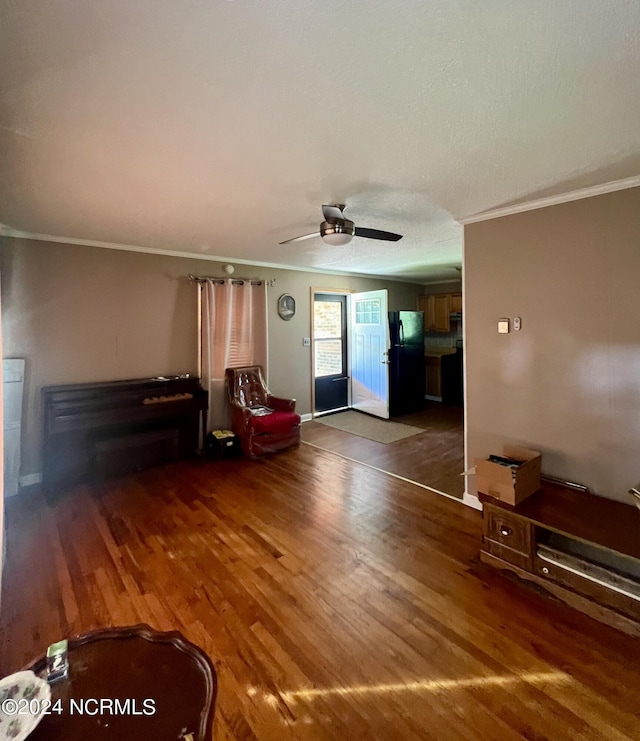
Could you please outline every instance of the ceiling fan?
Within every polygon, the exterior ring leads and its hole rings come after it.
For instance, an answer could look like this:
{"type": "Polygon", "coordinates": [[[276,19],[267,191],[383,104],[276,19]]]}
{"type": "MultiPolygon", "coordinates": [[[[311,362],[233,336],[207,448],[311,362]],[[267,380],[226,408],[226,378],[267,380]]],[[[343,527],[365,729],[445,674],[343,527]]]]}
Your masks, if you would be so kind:
{"type": "Polygon", "coordinates": [[[322,205],[322,210],[325,221],[321,223],[319,231],[283,241],[280,245],[320,236],[327,243],[333,246],[340,246],[348,244],[354,236],[387,241],[397,241],[401,239],[402,235],[380,230],[360,227],[356,227],[353,221],[345,218],[343,212],[346,206],[342,204],[322,205]]]}

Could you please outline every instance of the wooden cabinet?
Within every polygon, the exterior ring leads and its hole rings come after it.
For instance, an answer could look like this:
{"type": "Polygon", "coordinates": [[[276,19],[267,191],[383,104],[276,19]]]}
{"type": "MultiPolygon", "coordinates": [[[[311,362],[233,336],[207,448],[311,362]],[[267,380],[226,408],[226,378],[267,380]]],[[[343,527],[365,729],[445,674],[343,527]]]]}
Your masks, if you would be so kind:
{"type": "Polygon", "coordinates": [[[481,561],[493,567],[513,572],[522,579],[532,582],[563,601],[595,618],[636,636],[640,636],[640,543],[637,513],[633,506],[609,500],[564,486],[543,481],[541,489],[514,507],[505,504],[484,494],[479,495],[484,507],[484,529],[481,561]]]}
{"type": "Polygon", "coordinates": [[[485,529],[486,538],[499,543],[523,554],[529,554],[531,547],[531,524],[526,520],[504,510],[487,505],[485,529]]]}
{"type": "Polygon", "coordinates": [[[504,510],[487,504],[484,510],[484,550],[493,556],[513,564],[523,569],[531,570],[532,563],[531,546],[532,536],[531,532],[532,526],[528,521],[504,510]]]}
{"type": "Polygon", "coordinates": [[[450,332],[450,324],[451,302],[449,294],[434,295],[435,303],[435,307],[434,312],[435,316],[434,321],[434,330],[438,332],[450,332]]]}
{"type": "Polygon", "coordinates": [[[418,297],[418,311],[424,311],[424,332],[434,331],[435,323],[435,296],[431,295],[422,295],[418,297]]]}
{"type": "Polygon", "coordinates": [[[433,398],[441,398],[441,361],[439,357],[431,357],[427,356],[425,359],[426,379],[426,395],[433,398]]]}
{"type": "MultiPolygon", "coordinates": [[[[443,392],[442,357],[456,356],[456,351],[451,348],[441,348],[425,348],[425,387],[427,397],[433,400],[442,401],[443,392]]],[[[446,385],[446,377],[444,380],[446,385]]]]}
{"type": "Polygon", "coordinates": [[[432,294],[418,296],[418,310],[424,312],[424,332],[451,332],[451,327],[450,317],[451,313],[461,313],[462,309],[462,294],[432,294]]]}

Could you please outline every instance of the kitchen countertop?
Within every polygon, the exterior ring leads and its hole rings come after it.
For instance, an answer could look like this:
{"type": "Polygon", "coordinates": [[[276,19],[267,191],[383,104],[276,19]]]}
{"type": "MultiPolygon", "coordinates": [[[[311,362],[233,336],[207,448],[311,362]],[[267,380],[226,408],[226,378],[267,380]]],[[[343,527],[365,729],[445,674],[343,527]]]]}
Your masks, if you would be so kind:
{"type": "Polygon", "coordinates": [[[456,347],[425,347],[424,353],[425,357],[430,357],[439,358],[445,355],[456,354],[456,347]]]}

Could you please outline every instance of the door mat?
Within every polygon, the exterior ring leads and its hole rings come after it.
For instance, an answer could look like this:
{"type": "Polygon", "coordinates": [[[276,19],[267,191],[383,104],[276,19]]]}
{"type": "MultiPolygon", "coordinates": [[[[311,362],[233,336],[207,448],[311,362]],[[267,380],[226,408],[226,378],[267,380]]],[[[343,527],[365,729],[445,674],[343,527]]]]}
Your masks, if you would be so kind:
{"type": "Polygon", "coordinates": [[[424,433],[423,429],[388,420],[378,418],[356,411],[351,410],[321,417],[316,417],[314,421],[346,432],[384,444],[388,444],[417,434],[424,433]]]}

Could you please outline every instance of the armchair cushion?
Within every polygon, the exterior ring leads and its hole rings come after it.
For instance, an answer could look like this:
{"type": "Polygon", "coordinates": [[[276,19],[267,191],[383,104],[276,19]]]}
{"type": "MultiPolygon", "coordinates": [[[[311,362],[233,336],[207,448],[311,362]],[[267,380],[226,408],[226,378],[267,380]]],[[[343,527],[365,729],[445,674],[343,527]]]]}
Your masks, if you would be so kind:
{"type": "Polygon", "coordinates": [[[293,412],[273,411],[272,413],[264,416],[252,416],[250,420],[250,424],[255,434],[266,433],[287,433],[294,427],[300,424],[300,416],[293,412]]]}

